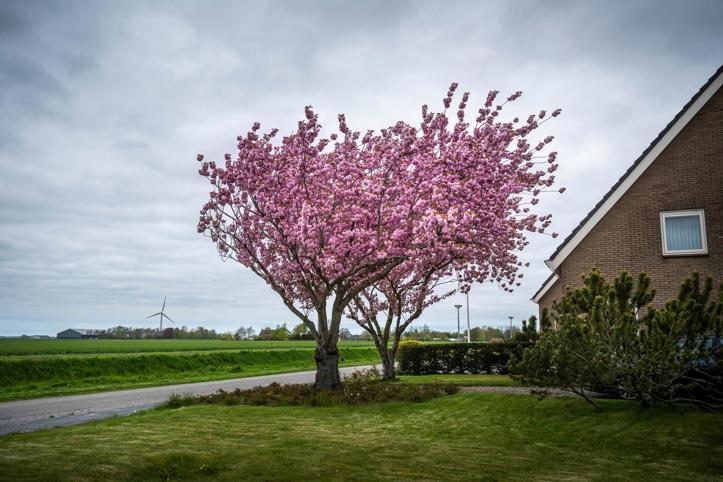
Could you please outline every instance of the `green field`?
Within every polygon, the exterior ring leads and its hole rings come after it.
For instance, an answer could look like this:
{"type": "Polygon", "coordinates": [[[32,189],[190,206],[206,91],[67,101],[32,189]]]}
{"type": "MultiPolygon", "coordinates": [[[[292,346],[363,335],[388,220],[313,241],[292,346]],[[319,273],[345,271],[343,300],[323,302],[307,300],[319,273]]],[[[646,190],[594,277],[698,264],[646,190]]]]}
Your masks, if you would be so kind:
{"type": "MultiPolygon", "coordinates": [[[[263,350],[164,351],[160,352],[103,354],[11,356],[0,357],[0,401],[29,398],[97,392],[102,391],[214,380],[315,369],[314,350],[308,346],[291,349],[274,346],[263,350]]],[[[340,347],[340,365],[345,366],[376,364],[381,363],[376,348],[367,345],[363,347],[347,346],[340,347]]],[[[94,344],[89,339],[84,343],[94,344]]]]}
{"type": "MultiPolygon", "coordinates": [[[[0,356],[49,355],[72,354],[134,353],[194,351],[224,350],[310,349],[315,347],[315,341],[236,341],[214,340],[186,340],[136,339],[126,340],[102,339],[72,340],[58,339],[44,340],[30,340],[0,339],[0,356]]],[[[374,345],[370,342],[354,341],[341,341],[339,347],[369,347],[374,345]]]]}
{"type": "Polygon", "coordinates": [[[467,393],[438,398],[424,403],[391,403],[360,406],[305,407],[269,407],[198,405],[176,409],[159,409],[135,415],[41,432],[0,437],[0,480],[55,480],[412,480],[594,480],[719,481],[723,476],[723,415],[680,409],[641,410],[636,403],[601,399],[604,410],[598,412],[579,399],[549,397],[542,400],[525,395],[467,393]]]}

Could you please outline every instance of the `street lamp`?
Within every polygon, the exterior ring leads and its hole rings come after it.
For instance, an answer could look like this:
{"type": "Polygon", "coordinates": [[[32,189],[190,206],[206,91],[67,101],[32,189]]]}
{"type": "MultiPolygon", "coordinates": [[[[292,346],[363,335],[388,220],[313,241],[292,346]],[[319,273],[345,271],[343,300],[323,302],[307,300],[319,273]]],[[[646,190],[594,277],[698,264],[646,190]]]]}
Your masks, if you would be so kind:
{"type": "Polygon", "coordinates": [[[457,321],[458,333],[457,340],[458,342],[461,341],[460,330],[460,313],[459,311],[462,306],[461,304],[457,304],[455,305],[454,305],[457,310],[457,321]]]}
{"type": "Polygon", "coordinates": [[[467,342],[469,343],[471,342],[470,327],[469,306],[469,292],[467,292],[466,295],[466,305],[467,325],[467,342]]]}

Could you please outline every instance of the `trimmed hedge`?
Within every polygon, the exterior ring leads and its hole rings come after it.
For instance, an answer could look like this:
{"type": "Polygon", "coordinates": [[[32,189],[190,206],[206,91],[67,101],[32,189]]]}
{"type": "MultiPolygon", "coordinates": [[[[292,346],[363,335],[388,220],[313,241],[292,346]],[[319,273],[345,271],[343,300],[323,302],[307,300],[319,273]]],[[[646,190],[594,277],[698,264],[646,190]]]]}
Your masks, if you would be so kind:
{"type": "Polygon", "coordinates": [[[525,343],[502,343],[498,344],[484,343],[455,343],[453,344],[412,344],[400,346],[397,355],[400,374],[416,375],[433,374],[505,374],[509,372],[509,361],[512,356],[521,352],[529,344],[525,343]]]}

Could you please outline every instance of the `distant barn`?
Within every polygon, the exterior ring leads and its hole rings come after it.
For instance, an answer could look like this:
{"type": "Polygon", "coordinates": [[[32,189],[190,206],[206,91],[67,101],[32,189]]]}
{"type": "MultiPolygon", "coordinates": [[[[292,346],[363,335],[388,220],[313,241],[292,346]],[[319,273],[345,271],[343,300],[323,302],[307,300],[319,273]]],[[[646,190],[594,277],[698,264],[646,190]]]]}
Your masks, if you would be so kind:
{"type": "Polygon", "coordinates": [[[96,339],[98,336],[98,330],[88,329],[67,329],[57,334],[57,339],[96,339]]]}

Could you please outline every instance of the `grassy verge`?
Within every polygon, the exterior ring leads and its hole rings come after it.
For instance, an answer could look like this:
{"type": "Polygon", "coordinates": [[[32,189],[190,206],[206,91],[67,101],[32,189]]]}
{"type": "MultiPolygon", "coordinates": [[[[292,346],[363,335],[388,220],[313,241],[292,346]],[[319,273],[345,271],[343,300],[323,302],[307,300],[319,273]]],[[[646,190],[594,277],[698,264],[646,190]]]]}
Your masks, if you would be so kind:
{"type": "Polygon", "coordinates": [[[542,400],[529,396],[501,394],[457,394],[419,403],[399,402],[357,406],[307,407],[266,407],[199,405],[177,409],[161,409],[121,418],[41,432],[0,437],[0,480],[15,480],[411,480],[719,480],[723,471],[723,415],[684,410],[642,410],[634,403],[602,399],[603,411],[594,411],[584,401],[549,397],[542,400]]]}
{"type": "MultiPolygon", "coordinates": [[[[314,352],[310,349],[278,350],[216,351],[204,353],[168,353],[125,355],[115,357],[103,356],[95,357],[89,356],[23,357],[0,358],[0,401],[19,399],[97,392],[102,391],[214,380],[315,369],[314,352]]],[[[350,366],[380,363],[376,348],[340,348],[340,362],[342,366],[350,366]]]]}
{"type": "Polygon", "coordinates": [[[520,384],[511,379],[508,375],[467,374],[447,374],[443,375],[403,375],[397,377],[399,382],[421,384],[453,384],[467,386],[520,386],[520,384]]]}
{"type": "MultiPolygon", "coordinates": [[[[53,339],[49,340],[23,340],[5,339],[0,341],[0,356],[51,355],[78,354],[129,353],[230,350],[311,349],[315,347],[315,341],[236,341],[214,340],[141,339],[119,340],[108,339],[92,340],[88,339],[84,340],[53,339]]],[[[372,342],[354,341],[340,341],[339,348],[362,347],[373,347],[372,342]]]]}

